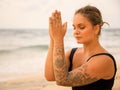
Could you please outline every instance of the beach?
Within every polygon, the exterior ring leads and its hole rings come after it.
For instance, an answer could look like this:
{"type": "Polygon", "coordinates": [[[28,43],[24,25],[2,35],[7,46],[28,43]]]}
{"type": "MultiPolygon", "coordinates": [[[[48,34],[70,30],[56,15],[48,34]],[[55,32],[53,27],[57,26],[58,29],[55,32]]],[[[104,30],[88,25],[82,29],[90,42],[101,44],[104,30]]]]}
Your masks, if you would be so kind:
{"type": "MultiPolygon", "coordinates": [[[[71,90],[71,87],[65,87],[56,85],[56,83],[47,81],[44,76],[44,70],[45,60],[48,48],[49,41],[49,37],[48,32],[47,30],[0,30],[0,74],[0,90],[50,90],[71,90]]],[[[120,40],[120,29],[109,29],[111,30],[107,30],[103,31],[100,40],[101,44],[115,57],[117,65],[117,73],[115,78],[115,82],[113,88],[113,90],[120,90],[120,56],[120,44],[119,46],[120,40]]],[[[74,30],[69,30],[65,38],[65,48],[66,50],[78,46],[75,41],[72,35],[73,31],[74,30]]]]}
{"type": "Polygon", "coordinates": [[[68,90],[68,86],[67,88],[59,86],[56,85],[55,82],[47,82],[43,76],[37,75],[33,75],[35,76],[28,76],[24,77],[14,80],[12,80],[0,83],[0,90],[50,90],[48,89],[53,90],[60,90],[58,89],[63,90],[68,90]]]}
{"type": "MultiPolygon", "coordinates": [[[[69,87],[57,86],[55,82],[50,82],[46,81],[44,77],[40,75],[36,75],[32,76],[33,75],[29,76],[25,76],[14,80],[11,80],[3,82],[0,83],[0,90],[71,90],[71,87],[69,87]]],[[[120,78],[120,72],[119,73],[117,73],[117,74],[114,86],[112,90],[120,90],[120,84],[119,86],[120,78]]],[[[119,72],[120,70],[119,68],[119,72]]]]}
{"type": "MultiPolygon", "coordinates": [[[[27,75],[29,76],[25,76],[17,79],[5,81],[6,82],[0,82],[0,90],[71,90],[71,87],[69,87],[57,86],[55,82],[50,82],[46,81],[46,80],[42,74],[42,76],[40,75],[35,75],[31,76],[33,75],[27,75]]],[[[113,89],[111,90],[120,90],[120,84],[119,86],[120,82],[120,68],[119,68],[117,73],[113,89]]]]}

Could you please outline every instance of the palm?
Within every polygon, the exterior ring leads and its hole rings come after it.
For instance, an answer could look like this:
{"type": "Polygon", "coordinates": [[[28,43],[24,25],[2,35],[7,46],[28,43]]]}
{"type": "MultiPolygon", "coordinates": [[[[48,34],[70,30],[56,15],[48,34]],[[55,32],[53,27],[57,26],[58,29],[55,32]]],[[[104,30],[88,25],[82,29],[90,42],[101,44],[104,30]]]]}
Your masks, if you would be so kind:
{"type": "Polygon", "coordinates": [[[56,11],[54,12],[56,13],[53,13],[49,20],[49,29],[50,37],[54,40],[63,39],[66,33],[67,23],[65,23],[62,25],[61,15],[60,12],[56,11]]]}

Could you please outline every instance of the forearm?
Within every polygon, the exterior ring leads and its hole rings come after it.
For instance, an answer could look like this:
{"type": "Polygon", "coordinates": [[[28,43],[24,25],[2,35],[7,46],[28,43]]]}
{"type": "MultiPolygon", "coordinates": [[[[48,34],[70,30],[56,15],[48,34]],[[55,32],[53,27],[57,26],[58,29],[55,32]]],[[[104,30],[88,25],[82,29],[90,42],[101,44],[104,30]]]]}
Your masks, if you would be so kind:
{"type": "Polygon", "coordinates": [[[98,80],[96,77],[91,77],[87,71],[88,65],[86,64],[84,64],[80,67],[71,71],[72,72],[68,72],[67,64],[65,59],[64,48],[64,44],[63,42],[61,43],[54,43],[53,56],[53,65],[55,78],[56,82],[58,85],[67,86],[81,86],[89,84],[94,82],[98,80]]]}
{"type": "Polygon", "coordinates": [[[53,65],[54,69],[55,79],[58,84],[62,83],[62,82],[67,76],[68,72],[67,65],[65,59],[64,47],[64,43],[63,40],[60,42],[56,42],[54,43],[53,56],[53,65]]]}
{"type": "Polygon", "coordinates": [[[61,14],[60,12],[56,10],[49,19],[49,28],[50,34],[51,36],[54,41],[54,45],[51,51],[53,53],[48,55],[48,56],[52,58],[51,60],[53,59],[52,63],[54,64],[51,64],[51,68],[49,69],[53,68],[52,71],[53,69],[52,73],[53,71],[53,75],[55,75],[55,80],[60,81],[58,80],[63,79],[58,77],[60,76],[62,77],[66,74],[62,74],[62,75],[59,73],[63,73],[67,71],[67,65],[64,59],[65,58],[64,51],[64,46],[63,39],[65,35],[67,26],[67,23],[64,23],[62,26],[61,14]]]}
{"type": "Polygon", "coordinates": [[[47,55],[46,59],[45,68],[45,76],[48,81],[54,81],[55,80],[54,76],[53,65],[53,51],[54,43],[52,39],[51,38],[50,43],[47,55]]]}

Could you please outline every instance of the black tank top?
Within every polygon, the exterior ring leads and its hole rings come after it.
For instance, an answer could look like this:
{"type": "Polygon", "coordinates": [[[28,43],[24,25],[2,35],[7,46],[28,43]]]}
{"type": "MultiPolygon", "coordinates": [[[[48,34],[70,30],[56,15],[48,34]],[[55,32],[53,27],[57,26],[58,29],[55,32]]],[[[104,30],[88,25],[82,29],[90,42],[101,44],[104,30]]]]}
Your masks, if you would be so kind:
{"type": "MultiPolygon", "coordinates": [[[[114,62],[115,72],[113,78],[112,78],[108,80],[101,79],[93,83],[86,85],[82,86],[72,87],[72,90],[112,90],[112,89],[114,82],[115,77],[117,69],[115,60],[113,56],[111,54],[107,53],[98,53],[100,54],[96,54],[90,57],[87,61],[89,61],[92,57],[102,55],[106,55],[112,58],[113,62],[114,62]]],[[[72,69],[72,62],[73,56],[77,48],[73,48],[71,52],[70,56],[69,60],[70,58],[70,64],[69,71],[73,70],[72,69]]]]}

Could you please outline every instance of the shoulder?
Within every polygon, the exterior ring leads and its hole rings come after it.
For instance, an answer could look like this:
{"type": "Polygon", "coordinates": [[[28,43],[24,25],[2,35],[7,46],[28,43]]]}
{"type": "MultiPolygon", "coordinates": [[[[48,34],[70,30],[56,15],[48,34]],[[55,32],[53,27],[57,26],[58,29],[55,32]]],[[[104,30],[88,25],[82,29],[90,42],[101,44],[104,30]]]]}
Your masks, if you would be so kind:
{"type": "Polygon", "coordinates": [[[88,64],[88,68],[89,70],[88,71],[92,74],[97,76],[103,79],[108,79],[112,78],[114,74],[114,69],[115,71],[114,67],[114,63],[113,60],[110,56],[106,55],[101,55],[93,57],[86,63],[88,64]]]}
{"type": "Polygon", "coordinates": [[[70,58],[71,54],[77,51],[77,48],[72,48],[68,50],[65,52],[65,59],[68,65],[68,68],[70,63],[70,58]]]}
{"type": "Polygon", "coordinates": [[[67,50],[65,54],[65,56],[70,57],[70,55],[71,53],[76,51],[78,48],[70,48],[72,49],[67,50]]]}
{"type": "Polygon", "coordinates": [[[69,68],[70,63],[69,59],[71,52],[72,48],[68,50],[65,52],[65,60],[67,64],[68,68],[69,68]]]}
{"type": "Polygon", "coordinates": [[[66,57],[69,58],[71,57],[69,56],[73,53],[77,52],[78,49],[81,50],[81,48],[72,48],[68,50],[67,50],[65,54],[66,57]]]}

